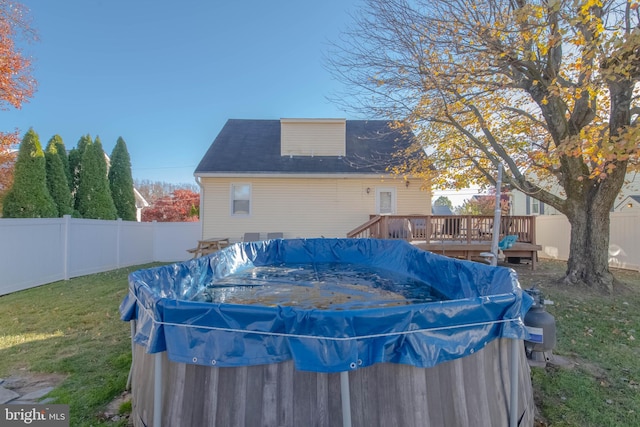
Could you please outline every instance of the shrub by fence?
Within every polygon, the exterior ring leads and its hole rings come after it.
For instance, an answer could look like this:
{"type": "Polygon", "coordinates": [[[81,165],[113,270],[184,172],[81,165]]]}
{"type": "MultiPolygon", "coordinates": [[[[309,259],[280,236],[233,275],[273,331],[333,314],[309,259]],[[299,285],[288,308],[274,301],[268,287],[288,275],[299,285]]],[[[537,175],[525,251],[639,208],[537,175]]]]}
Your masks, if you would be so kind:
{"type": "Polygon", "coordinates": [[[25,219],[0,219],[0,296],[9,293],[52,282],[114,269],[151,262],[169,262],[185,260],[191,256],[185,250],[195,246],[201,235],[200,222],[178,223],[144,223],[119,220],[115,221],[76,219],[66,216],[62,218],[25,219]]]}

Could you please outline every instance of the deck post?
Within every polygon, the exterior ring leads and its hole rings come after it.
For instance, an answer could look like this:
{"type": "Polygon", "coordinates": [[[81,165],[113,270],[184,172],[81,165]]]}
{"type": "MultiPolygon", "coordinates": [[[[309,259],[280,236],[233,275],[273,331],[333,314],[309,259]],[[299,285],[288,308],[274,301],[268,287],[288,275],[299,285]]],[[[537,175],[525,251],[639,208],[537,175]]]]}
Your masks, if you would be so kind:
{"type": "Polygon", "coordinates": [[[390,218],[386,215],[381,217],[381,224],[380,231],[381,235],[377,237],[383,239],[388,239],[389,237],[388,218],[390,218]]]}
{"type": "MultiPolygon", "coordinates": [[[[533,245],[536,245],[536,218],[535,216],[531,216],[530,215],[529,220],[530,240],[533,245]]],[[[532,270],[536,270],[536,265],[538,252],[533,250],[532,255],[532,270]]]]}
{"type": "Polygon", "coordinates": [[[350,391],[349,382],[349,371],[344,371],[340,373],[341,396],[342,408],[343,427],[352,427],[351,414],[350,391]]]}

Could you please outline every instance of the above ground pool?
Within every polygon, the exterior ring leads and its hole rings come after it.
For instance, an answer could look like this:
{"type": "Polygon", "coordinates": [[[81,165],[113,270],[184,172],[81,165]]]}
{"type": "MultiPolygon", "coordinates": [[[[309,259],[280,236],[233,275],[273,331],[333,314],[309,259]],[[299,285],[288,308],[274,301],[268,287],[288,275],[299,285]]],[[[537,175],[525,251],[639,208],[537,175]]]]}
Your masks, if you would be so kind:
{"type": "Polygon", "coordinates": [[[401,240],[349,239],[280,239],[236,244],[214,254],[173,265],[137,271],[129,275],[129,292],[119,308],[123,320],[133,320],[133,417],[135,425],[234,425],[277,426],[324,425],[328,426],[533,425],[533,398],[522,342],[526,337],[523,319],[532,301],[520,288],[515,273],[509,269],[443,257],[416,248],[401,240]]]}

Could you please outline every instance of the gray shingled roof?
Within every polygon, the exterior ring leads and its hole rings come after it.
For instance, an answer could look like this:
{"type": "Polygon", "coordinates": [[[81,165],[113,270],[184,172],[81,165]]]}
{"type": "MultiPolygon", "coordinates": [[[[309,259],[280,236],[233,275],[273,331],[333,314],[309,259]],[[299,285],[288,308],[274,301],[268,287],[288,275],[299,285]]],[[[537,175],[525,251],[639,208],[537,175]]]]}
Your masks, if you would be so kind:
{"type": "Polygon", "coordinates": [[[433,207],[432,205],[432,214],[437,215],[453,215],[453,213],[449,207],[449,206],[438,205],[434,205],[433,207]]]}
{"type": "Polygon", "coordinates": [[[373,173],[385,173],[388,167],[399,161],[392,156],[399,150],[406,147],[411,143],[412,135],[396,130],[390,129],[387,121],[375,120],[346,120],[346,157],[314,156],[280,156],[280,141],[281,129],[280,120],[259,120],[229,119],[219,133],[195,170],[195,174],[220,173],[311,173],[334,173],[339,174],[358,173],[362,174],[373,173]]]}

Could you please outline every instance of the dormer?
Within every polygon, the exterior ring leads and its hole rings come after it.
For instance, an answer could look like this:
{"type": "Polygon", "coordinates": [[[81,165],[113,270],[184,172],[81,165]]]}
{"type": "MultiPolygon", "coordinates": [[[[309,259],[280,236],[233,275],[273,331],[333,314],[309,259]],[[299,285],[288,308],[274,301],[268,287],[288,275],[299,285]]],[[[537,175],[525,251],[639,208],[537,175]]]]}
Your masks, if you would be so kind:
{"type": "Polygon", "coordinates": [[[310,157],[321,156],[343,157],[346,153],[346,119],[314,119],[292,118],[280,118],[281,128],[281,156],[306,156],[310,157]]]}

